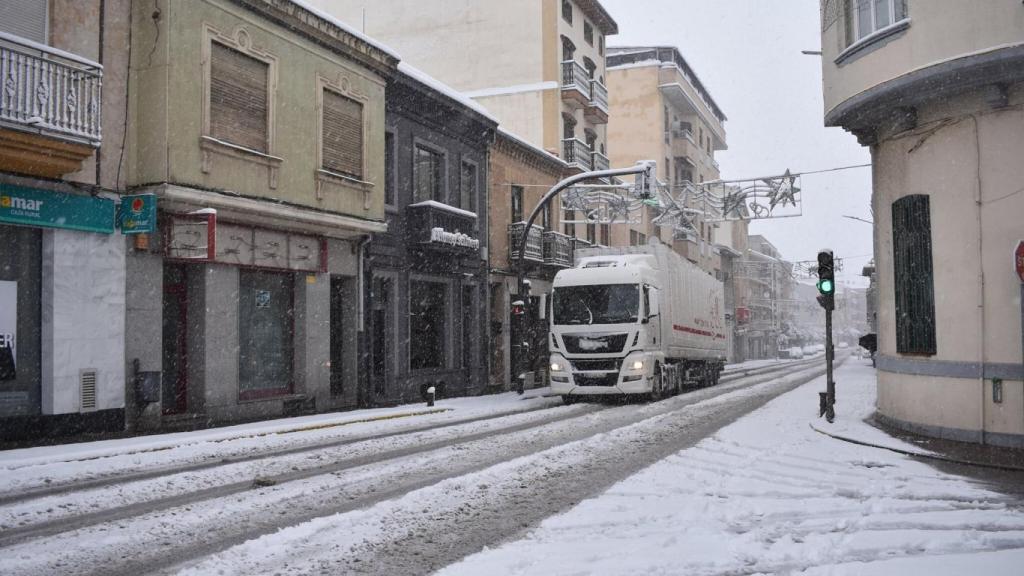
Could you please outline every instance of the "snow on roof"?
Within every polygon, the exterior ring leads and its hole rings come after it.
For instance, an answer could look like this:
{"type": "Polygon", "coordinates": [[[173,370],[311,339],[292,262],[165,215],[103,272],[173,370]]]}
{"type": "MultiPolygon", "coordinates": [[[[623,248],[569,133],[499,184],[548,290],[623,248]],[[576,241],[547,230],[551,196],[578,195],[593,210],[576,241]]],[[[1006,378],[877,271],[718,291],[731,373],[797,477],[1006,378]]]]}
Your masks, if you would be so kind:
{"type": "Polygon", "coordinates": [[[384,52],[397,59],[401,57],[392,49],[378,41],[368,36],[330,14],[312,6],[304,0],[289,0],[294,4],[337,27],[384,52]]]}
{"type": "Polygon", "coordinates": [[[473,218],[477,218],[477,214],[473,212],[468,211],[433,200],[420,201],[422,202],[408,205],[411,207],[424,207],[429,206],[437,209],[446,211],[467,217],[473,218]]]}
{"type": "Polygon", "coordinates": [[[485,107],[458,91],[402,60],[398,66],[399,71],[435,90],[472,109],[497,124],[498,121],[485,107]]]}
{"type": "Polygon", "coordinates": [[[525,139],[513,133],[499,125],[498,130],[500,134],[506,137],[547,157],[567,167],[568,166],[562,158],[546,150],[531,143],[525,139]]]}
{"type": "Polygon", "coordinates": [[[646,67],[657,66],[661,66],[664,64],[661,60],[655,59],[646,60],[607,67],[607,70],[616,70],[646,67]]]}

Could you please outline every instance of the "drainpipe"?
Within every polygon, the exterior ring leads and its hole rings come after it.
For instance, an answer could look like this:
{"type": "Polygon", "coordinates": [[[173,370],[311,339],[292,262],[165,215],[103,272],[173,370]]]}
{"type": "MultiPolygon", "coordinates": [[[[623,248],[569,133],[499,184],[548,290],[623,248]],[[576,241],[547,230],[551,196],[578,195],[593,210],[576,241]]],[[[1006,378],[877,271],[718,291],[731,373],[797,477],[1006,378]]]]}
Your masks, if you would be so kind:
{"type": "Polygon", "coordinates": [[[985,406],[986,401],[985,386],[985,332],[986,328],[985,315],[985,282],[983,258],[983,216],[981,160],[980,133],[977,116],[971,113],[970,117],[974,123],[976,154],[976,191],[975,200],[977,208],[978,249],[979,281],[979,300],[978,304],[979,314],[979,347],[978,351],[980,372],[978,376],[980,384],[980,427],[981,443],[986,445],[986,426],[985,417],[986,413],[985,406]]]}

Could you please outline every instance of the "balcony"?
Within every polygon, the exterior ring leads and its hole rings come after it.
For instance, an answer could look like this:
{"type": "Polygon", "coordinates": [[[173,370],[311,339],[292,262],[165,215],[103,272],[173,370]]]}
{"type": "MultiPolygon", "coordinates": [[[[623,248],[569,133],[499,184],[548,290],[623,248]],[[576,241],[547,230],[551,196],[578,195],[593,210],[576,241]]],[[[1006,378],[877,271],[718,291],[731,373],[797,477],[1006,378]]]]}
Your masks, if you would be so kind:
{"type": "Polygon", "coordinates": [[[586,118],[590,121],[596,124],[607,124],[609,115],[609,104],[607,88],[598,80],[591,80],[591,98],[584,113],[586,118]]]}
{"type": "Polygon", "coordinates": [[[563,140],[563,160],[568,164],[570,168],[575,168],[581,172],[589,171],[593,169],[591,150],[585,142],[575,138],[563,140]]]}
{"type": "MultiPolygon", "coordinates": [[[[530,229],[527,238],[523,259],[527,261],[544,262],[545,246],[544,231],[543,227],[534,224],[530,229]]],[[[525,222],[518,222],[509,225],[509,257],[511,261],[519,257],[519,246],[522,240],[524,230],[526,225],[525,222]]]]}
{"type": "Polygon", "coordinates": [[[58,177],[80,169],[82,161],[89,157],[101,143],[101,106],[102,66],[86,59],[5,33],[0,33],[0,77],[3,83],[0,93],[0,162],[14,171],[49,177],[58,177]]]}
{"type": "Polygon", "coordinates": [[[591,99],[591,80],[587,70],[579,63],[571,60],[562,62],[562,74],[561,91],[563,101],[575,108],[587,107],[591,99]]]}
{"type": "Polygon", "coordinates": [[[599,152],[595,151],[592,154],[592,162],[593,170],[597,171],[608,170],[610,167],[610,162],[607,156],[599,152]]]}
{"type": "Polygon", "coordinates": [[[544,264],[565,268],[571,267],[574,262],[574,239],[566,235],[553,231],[547,231],[543,233],[543,260],[544,264]]]}
{"type": "Polygon", "coordinates": [[[477,221],[477,217],[474,213],[431,200],[408,205],[407,210],[408,226],[407,241],[410,245],[459,253],[477,253],[480,247],[480,240],[474,236],[477,221]]]}

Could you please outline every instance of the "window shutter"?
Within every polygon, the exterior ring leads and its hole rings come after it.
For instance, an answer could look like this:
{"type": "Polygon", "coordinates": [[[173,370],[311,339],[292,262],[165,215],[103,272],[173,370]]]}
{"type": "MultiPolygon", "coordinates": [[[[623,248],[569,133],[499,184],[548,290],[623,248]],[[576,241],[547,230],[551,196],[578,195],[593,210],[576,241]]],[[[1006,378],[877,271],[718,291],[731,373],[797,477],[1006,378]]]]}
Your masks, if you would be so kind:
{"type": "Polygon", "coordinates": [[[361,103],[325,89],[323,95],[322,132],[322,166],[326,170],[352,176],[361,180],[363,176],[363,111],[361,103]]]}
{"type": "Polygon", "coordinates": [[[12,34],[28,40],[47,45],[47,10],[48,0],[3,0],[0,4],[0,31],[12,34]]]}
{"type": "Polygon", "coordinates": [[[928,195],[910,195],[897,200],[892,207],[897,352],[903,354],[936,354],[933,266],[932,261],[930,219],[930,201],[928,195]]]}
{"type": "Polygon", "coordinates": [[[268,78],[269,64],[214,42],[211,51],[210,120],[210,136],[246,148],[264,153],[268,152],[268,78]]]}

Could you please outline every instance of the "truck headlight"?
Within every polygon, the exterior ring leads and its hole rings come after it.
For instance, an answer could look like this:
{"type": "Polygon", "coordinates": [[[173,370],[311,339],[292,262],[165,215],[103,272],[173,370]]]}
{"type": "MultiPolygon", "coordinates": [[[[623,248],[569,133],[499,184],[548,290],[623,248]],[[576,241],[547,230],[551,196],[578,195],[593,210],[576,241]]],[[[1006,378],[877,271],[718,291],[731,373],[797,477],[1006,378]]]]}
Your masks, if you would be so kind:
{"type": "Polygon", "coordinates": [[[552,362],[550,366],[551,372],[559,372],[563,371],[564,367],[558,362],[552,362]]]}
{"type": "Polygon", "coordinates": [[[632,362],[631,366],[632,370],[637,370],[635,371],[643,370],[644,366],[644,364],[642,360],[637,360],[632,362]]]}

